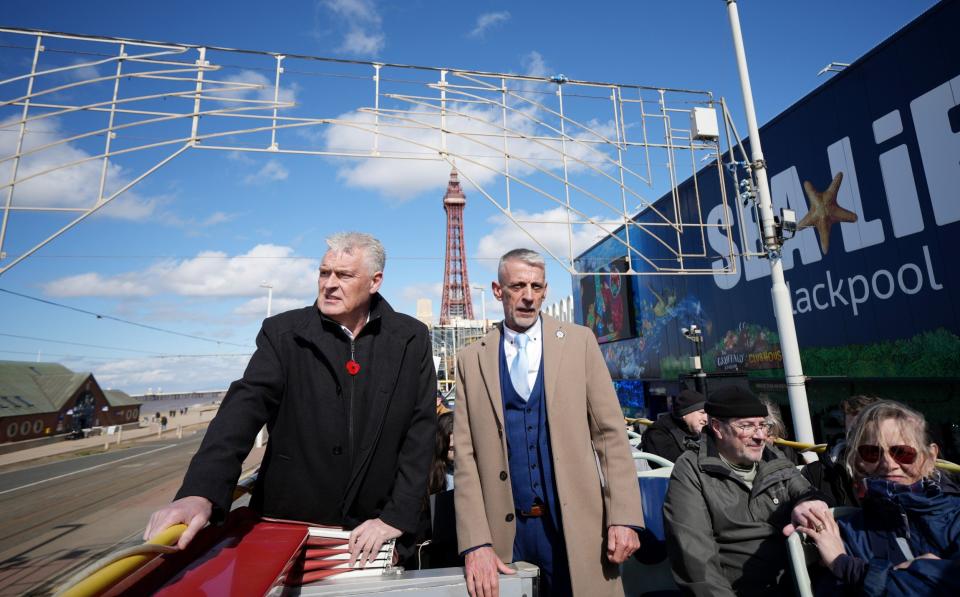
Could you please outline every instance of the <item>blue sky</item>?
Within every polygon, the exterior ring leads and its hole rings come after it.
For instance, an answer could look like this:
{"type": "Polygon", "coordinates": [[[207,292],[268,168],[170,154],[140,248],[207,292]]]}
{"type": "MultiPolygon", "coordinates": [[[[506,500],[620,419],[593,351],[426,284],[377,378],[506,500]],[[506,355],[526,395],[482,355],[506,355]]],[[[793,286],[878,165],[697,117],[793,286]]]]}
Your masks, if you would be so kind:
{"type": "MultiPolygon", "coordinates": [[[[221,388],[241,375],[267,304],[262,280],[274,285],[274,312],[308,304],[315,298],[315,271],[326,234],[345,229],[363,229],[383,239],[389,255],[383,293],[398,310],[413,314],[417,297],[430,298],[439,312],[445,217],[440,205],[449,165],[396,160],[349,161],[315,156],[190,150],[159,170],[110,206],[0,276],[0,288],[108,316],[101,318],[0,292],[0,359],[58,361],[76,370],[93,371],[103,386],[139,392],[221,388]],[[122,323],[110,317],[202,338],[179,336],[122,323]]],[[[6,0],[2,20],[4,26],[360,60],[547,76],[562,73],[570,79],[703,90],[727,100],[741,134],[746,129],[724,1],[457,3],[427,1],[323,0],[276,3],[224,1],[144,3],[6,0]]],[[[780,2],[745,0],[739,4],[759,122],[767,121],[826,80],[816,73],[830,61],[852,62],[933,4],[929,1],[875,0],[780,2]]],[[[304,110],[344,115],[370,99],[361,67],[330,65],[314,69],[291,61],[282,96],[304,110]],[[336,92],[326,92],[317,71],[338,74],[336,92]]],[[[479,191],[467,185],[466,238],[471,283],[489,286],[497,254],[529,241],[515,226],[503,220],[479,191]]],[[[33,191],[66,206],[91,192],[89,171],[38,183],[33,191]]],[[[12,254],[63,220],[60,216],[31,218],[17,214],[11,220],[7,249],[12,254]]],[[[164,154],[160,150],[123,156],[110,164],[112,183],[128,181],[164,154]]],[[[242,84],[268,83],[260,58],[240,56],[220,76],[242,84]]],[[[37,124],[36,135],[63,139],[84,122],[80,116],[37,124]]],[[[0,49],[0,79],[23,73],[25,50],[0,49]]],[[[570,293],[570,277],[558,264],[549,265],[550,301],[570,293]]],[[[283,144],[354,142],[353,138],[283,135],[283,144]]],[[[143,131],[144,138],[181,135],[159,125],[143,131]]],[[[96,151],[79,142],[65,145],[65,157],[96,151]]],[[[10,127],[1,127],[0,148],[10,149],[10,127]]],[[[530,202],[528,214],[541,216],[547,208],[530,202]]],[[[488,317],[500,315],[488,290],[488,317]]],[[[82,54],[62,54],[61,61],[82,60],[82,54]]],[[[658,198],[663,187],[648,189],[650,199],[658,198]]],[[[15,114],[8,108],[0,116],[4,122],[15,114]]],[[[479,317],[479,292],[473,296],[479,317]]]]}

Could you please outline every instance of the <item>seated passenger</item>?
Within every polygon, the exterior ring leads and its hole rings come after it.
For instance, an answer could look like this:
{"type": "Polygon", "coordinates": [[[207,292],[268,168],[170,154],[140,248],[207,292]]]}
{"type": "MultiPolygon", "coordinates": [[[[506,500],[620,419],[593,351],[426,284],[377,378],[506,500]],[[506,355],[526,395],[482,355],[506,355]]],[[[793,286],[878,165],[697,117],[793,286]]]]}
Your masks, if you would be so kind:
{"type": "MultiPolygon", "coordinates": [[[[690,444],[696,445],[703,427],[706,425],[707,417],[704,411],[705,398],[702,394],[688,389],[683,391],[674,399],[671,411],[660,415],[657,420],[642,434],[640,447],[642,451],[658,455],[674,463],[690,444]]],[[[658,465],[651,463],[654,468],[658,465]]]]}
{"type": "MultiPolygon", "coordinates": [[[[826,495],[835,506],[859,506],[859,501],[853,487],[853,481],[848,473],[844,459],[846,448],[846,441],[844,437],[829,446],[825,454],[821,455],[819,460],[806,465],[802,472],[803,476],[809,480],[813,486],[826,495]]],[[[848,431],[856,417],[863,408],[881,400],[877,397],[865,395],[855,395],[841,401],[840,407],[844,415],[844,433],[848,431]]]]}
{"type": "Polygon", "coordinates": [[[766,406],[747,390],[737,387],[726,387],[710,394],[705,405],[708,422],[697,448],[680,455],[673,469],[665,501],[664,516],[668,552],[675,581],[686,595],[752,595],[769,594],[780,587],[789,592],[790,576],[784,573],[789,559],[783,534],[793,529],[787,522],[806,524],[814,510],[826,512],[828,507],[791,462],[766,446],[765,438],[769,430],[766,406]]]}
{"type": "Polygon", "coordinates": [[[781,439],[787,439],[786,434],[786,426],[783,420],[779,405],[772,401],[766,398],[760,398],[761,402],[767,407],[768,413],[766,420],[769,426],[769,431],[766,438],[766,441],[769,447],[780,452],[786,458],[795,464],[802,464],[803,461],[798,452],[791,447],[776,444],[776,440],[781,439]]]}
{"type": "Polygon", "coordinates": [[[816,543],[823,563],[837,580],[837,584],[818,585],[822,594],[845,592],[870,595],[960,595],[960,493],[934,468],[938,450],[928,439],[926,422],[921,414],[896,402],[882,401],[867,406],[857,417],[847,435],[848,448],[846,461],[861,495],[862,511],[836,522],[829,513],[811,513],[816,523],[798,528],[816,543]]]}

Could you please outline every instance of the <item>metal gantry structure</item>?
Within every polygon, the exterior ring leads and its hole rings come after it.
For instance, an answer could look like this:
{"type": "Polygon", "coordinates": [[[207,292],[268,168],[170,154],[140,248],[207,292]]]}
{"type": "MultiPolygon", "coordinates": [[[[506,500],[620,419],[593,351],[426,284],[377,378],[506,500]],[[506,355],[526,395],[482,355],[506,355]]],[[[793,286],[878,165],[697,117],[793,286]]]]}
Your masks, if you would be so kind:
{"type": "Polygon", "coordinates": [[[204,150],[310,155],[338,162],[394,160],[437,164],[436,179],[452,167],[504,216],[571,274],[611,274],[608,270],[574,258],[592,241],[611,236],[627,259],[623,274],[731,274],[739,255],[770,259],[774,302],[796,432],[802,441],[813,440],[798,349],[780,258],[781,237],[775,234],[764,162],[760,149],[735,0],[726,0],[748,118],[752,157],[747,158],[736,137],[727,136],[730,164],[738,147],[748,174],[734,185],[752,201],[728,203],[719,133],[703,136],[696,129],[695,109],[720,110],[727,132],[733,126],[723,101],[704,91],[572,80],[562,75],[526,75],[336,59],[302,55],[7,28],[0,28],[0,63],[6,71],[0,81],[0,275],[102,209],[182,154],[204,150]],[[697,173],[705,162],[714,166],[721,194],[720,221],[707,221],[701,209],[697,173]],[[705,239],[710,228],[720,228],[727,240],[726,254],[711,254],[705,239]],[[567,238],[560,248],[549,241],[559,226],[567,238]],[[678,181],[693,178],[692,193],[679,194],[678,181]],[[739,250],[732,232],[735,217],[739,224],[739,250]]]}
{"type": "Polygon", "coordinates": [[[628,274],[718,274],[735,265],[733,241],[727,255],[708,255],[704,240],[707,228],[720,227],[729,238],[732,221],[705,222],[697,196],[680,199],[675,187],[712,159],[723,190],[720,137],[697,137],[690,131],[693,108],[719,109],[723,103],[708,92],[572,80],[562,75],[536,76],[336,59],[271,52],[7,28],[0,30],[0,54],[6,71],[0,81],[0,275],[119,198],[178,157],[197,151],[310,155],[330,161],[332,167],[360,169],[359,162],[394,160],[435,164],[434,172],[448,172],[451,167],[500,213],[572,274],[604,273],[575,262],[576,253],[595,240],[614,233],[629,261],[628,274]],[[546,240],[560,229],[567,238],[560,248],[546,240]],[[674,200],[654,206],[654,200],[669,192],[674,200]],[[641,224],[634,219],[639,212],[648,215],[641,224]]]}

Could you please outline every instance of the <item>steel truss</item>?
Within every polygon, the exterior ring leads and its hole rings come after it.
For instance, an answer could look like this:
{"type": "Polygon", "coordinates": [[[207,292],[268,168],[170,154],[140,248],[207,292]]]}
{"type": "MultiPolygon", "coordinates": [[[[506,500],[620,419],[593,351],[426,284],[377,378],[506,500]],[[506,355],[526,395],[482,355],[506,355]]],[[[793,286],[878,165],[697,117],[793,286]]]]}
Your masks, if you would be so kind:
{"type": "Polygon", "coordinates": [[[743,220],[743,209],[728,210],[719,138],[694,139],[689,124],[693,107],[726,108],[708,92],[569,80],[562,75],[546,77],[355,61],[204,46],[0,28],[0,53],[6,68],[23,69],[0,81],[0,206],[0,275],[101,209],[185,152],[203,150],[313,155],[341,163],[346,159],[429,160],[447,162],[507,219],[520,226],[535,243],[573,274],[609,273],[602,265],[575,260],[579,238],[612,236],[627,260],[626,274],[710,274],[731,272],[736,266],[731,213],[743,220]],[[698,186],[681,197],[676,186],[712,159],[722,196],[722,218],[711,222],[702,213],[698,186]],[[47,196],[37,190],[43,180],[98,166],[96,190],[47,196]],[[11,238],[12,225],[51,211],[71,218],[43,240],[11,238]],[[726,254],[708,250],[706,236],[709,228],[720,228],[728,240],[726,254]],[[547,246],[544,231],[564,227],[567,239],[565,253],[547,246]],[[654,207],[653,200],[672,192],[672,202],[654,207]],[[535,213],[555,213],[559,217],[534,218],[535,213]],[[17,254],[7,256],[5,249],[14,243],[17,254]]]}

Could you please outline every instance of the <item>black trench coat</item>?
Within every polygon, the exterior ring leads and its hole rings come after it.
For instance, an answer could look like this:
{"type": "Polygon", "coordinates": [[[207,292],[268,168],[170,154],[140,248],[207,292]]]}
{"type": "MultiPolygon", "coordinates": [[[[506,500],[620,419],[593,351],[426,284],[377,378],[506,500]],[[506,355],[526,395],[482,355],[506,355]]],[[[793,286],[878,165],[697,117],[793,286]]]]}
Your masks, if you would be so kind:
{"type": "Polygon", "coordinates": [[[367,376],[362,412],[352,455],[344,452],[343,441],[343,417],[330,416],[344,399],[344,344],[349,342],[336,323],[322,316],[315,305],[266,319],[257,338],[257,349],[241,379],[232,383],[191,464],[176,498],[193,495],[207,497],[214,505],[214,523],[229,511],[233,490],[258,430],[266,423],[270,437],[250,504],[265,516],[352,527],[365,520],[376,517],[405,532],[416,532],[425,498],[436,425],[435,403],[436,379],[428,330],[420,321],[396,312],[377,294],[371,305],[371,319],[357,338],[372,334],[372,365],[359,373],[367,376]],[[350,464],[340,475],[340,486],[331,483],[330,471],[337,469],[348,455],[350,464]]]}

